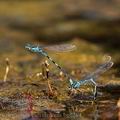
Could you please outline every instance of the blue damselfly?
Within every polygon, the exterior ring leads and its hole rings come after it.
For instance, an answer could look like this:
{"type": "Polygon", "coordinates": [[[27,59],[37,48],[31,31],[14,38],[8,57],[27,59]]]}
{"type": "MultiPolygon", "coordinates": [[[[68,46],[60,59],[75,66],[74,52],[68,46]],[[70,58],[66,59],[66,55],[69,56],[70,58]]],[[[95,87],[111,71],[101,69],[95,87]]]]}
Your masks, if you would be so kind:
{"type": "Polygon", "coordinates": [[[97,87],[96,78],[103,73],[112,67],[113,63],[111,60],[111,57],[110,56],[104,57],[107,58],[105,62],[101,65],[99,66],[97,70],[94,71],[96,72],[93,72],[85,77],[79,81],[75,80],[73,80],[69,74],[64,71],[64,69],[62,69],[62,67],[57,64],[48,54],[45,50],[45,49],[52,50],[59,52],[64,52],[73,50],[77,47],[74,45],[68,44],[56,45],[44,47],[37,46],[28,44],[29,45],[27,45],[24,47],[31,51],[37,53],[41,54],[47,58],[61,71],[68,77],[70,83],[71,89],[71,90],[73,89],[77,89],[81,87],[79,86],[86,84],[93,83],[93,84],[95,87],[94,94],[94,98],[97,94],[97,89],[96,91],[97,87]]]}
{"type": "Polygon", "coordinates": [[[75,45],[71,44],[66,44],[54,45],[50,46],[52,45],[47,46],[43,46],[33,45],[28,44],[24,47],[26,48],[32,52],[34,52],[40,54],[41,54],[53,63],[58,69],[64,73],[64,75],[68,77],[69,78],[70,78],[69,73],[68,75],[64,69],[62,69],[62,67],[55,62],[48,54],[46,51],[47,50],[49,50],[59,52],[68,52],[73,50],[77,47],[75,45]]]}
{"type": "Polygon", "coordinates": [[[104,57],[107,58],[105,62],[99,66],[96,70],[82,79],[80,81],[69,79],[71,88],[73,89],[77,89],[80,88],[81,85],[92,83],[95,87],[94,94],[95,97],[97,95],[97,91],[96,88],[97,90],[97,85],[96,80],[101,74],[105,72],[113,66],[113,62],[111,61],[111,57],[109,56],[104,57]]]}

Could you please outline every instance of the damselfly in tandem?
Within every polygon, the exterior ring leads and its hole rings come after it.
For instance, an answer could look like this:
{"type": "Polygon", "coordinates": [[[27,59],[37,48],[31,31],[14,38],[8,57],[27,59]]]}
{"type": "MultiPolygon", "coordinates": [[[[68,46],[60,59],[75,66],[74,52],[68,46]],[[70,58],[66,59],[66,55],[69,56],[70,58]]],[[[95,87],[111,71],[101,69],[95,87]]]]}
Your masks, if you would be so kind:
{"type": "Polygon", "coordinates": [[[111,58],[112,57],[108,56],[103,57],[105,58],[105,62],[98,67],[95,71],[85,77],[79,81],[74,80],[70,79],[69,78],[71,89],[75,89],[80,88],[81,85],[92,83],[95,87],[94,92],[94,99],[96,97],[97,93],[97,87],[96,78],[100,76],[101,74],[105,72],[113,66],[113,61],[112,63],[111,58]]]}
{"type": "Polygon", "coordinates": [[[79,88],[81,87],[79,86],[86,84],[93,83],[94,87],[95,85],[94,94],[94,98],[96,97],[97,93],[97,87],[96,78],[103,73],[109,69],[113,66],[113,62],[111,61],[111,57],[109,56],[104,57],[106,58],[105,62],[101,65],[100,65],[96,71],[88,75],[81,80],[80,81],[74,80],[73,80],[69,74],[64,71],[64,69],[62,69],[62,67],[57,64],[48,54],[45,50],[45,49],[52,50],[59,52],[63,52],[70,51],[74,50],[76,47],[75,45],[68,44],[56,45],[44,47],[37,46],[28,44],[29,45],[27,45],[24,47],[31,51],[37,53],[41,54],[47,58],[61,71],[68,77],[70,84],[71,90],[75,89],[73,90],[75,90],[79,88]]]}
{"type": "Polygon", "coordinates": [[[72,51],[76,49],[76,46],[72,44],[66,44],[54,45],[50,46],[52,45],[47,46],[43,46],[33,45],[28,44],[24,47],[26,48],[32,52],[34,52],[42,55],[52,62],[58,69],[64,73],[64,75],[68,77],[69,78],[70,78],[69,74],[66,73],[64,69],[62,69],[62,67],[55,62],[48,54],[46,51],[47,50],[49,50],[59,52],[67,52],[72,51]]]}

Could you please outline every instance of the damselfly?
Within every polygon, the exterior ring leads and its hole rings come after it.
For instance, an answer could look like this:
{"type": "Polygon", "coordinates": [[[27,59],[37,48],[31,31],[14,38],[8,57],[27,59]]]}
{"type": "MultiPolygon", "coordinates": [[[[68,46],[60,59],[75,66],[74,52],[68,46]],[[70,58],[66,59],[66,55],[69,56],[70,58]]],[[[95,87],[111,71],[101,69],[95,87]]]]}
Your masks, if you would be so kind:
{"type": "Polygon", "coordinates": [[[113,66],[113,62],[111,61],[111,57],[110,56],[106,56],[107,59],[106,60],[103,64],[98,67],[98,69],[93,72],[82,79],[83,80],[78,81],[70,79],[69,81],[70,81],[71,88],[74,89],[80,88],[80,86],[86,84],[93,83],[93,84],[95,87],[94,94],[94,98],[97,94],[97,89],[96,91],[97,87],[96,78],[103,73],[109,69],[113,66]]]}
{"type": "Polygon", "coordinates": [[[37,53],[41,54],[45,57],[49,59],[47,60],[50,60],[58,69],[64,73],[64,75],[65,75],[69,78],[71,77],[63,70],[65,69],[61,69],[63,68],[55,62],[48,54],[45,50],[50,50],[60,52],[66,52],[74,50],[76,47],[75,45],[71,44],[63,44],[57,45],[47,46],[41,47],[43,46],[32,45],[28,44],[24,47],[31,51],[37,53]]]}
{"type": "Polygon", "coordinates": [[[96,71],[86,76],[86,77],[79,81],[75,80],[72,79],[69,74],[66,73],[62,68],[63,67],[61,67],[49,56],[45,50],[46,49],[54,50],[58,52],[59,50],[59,52],[63,51],[61,52],[66,51],[64,52],[69,51],[70,51],[76,48],[75,45],[67,44],[59,45],[44,47],[36,46],[28,44],[29,45],[27,45],[24,47],[30,50],[30,51],[35,52],[41,54],[46,57],[60,70],[68,77],[70,83],[71,89],[75,89],[80,88],[80,86],[85,84],[92,83],[93,83],[94,87],[95,85],[94,96],[98,95],[97,94],[97,89],[96,91],[97,87],[96,78],[101,74],[103,73],[112,67],[113,63],[111,60],[111,57],[109,56],[105,57],[107,58],[105,62],[101,65],[100,65],[96,71]]]}

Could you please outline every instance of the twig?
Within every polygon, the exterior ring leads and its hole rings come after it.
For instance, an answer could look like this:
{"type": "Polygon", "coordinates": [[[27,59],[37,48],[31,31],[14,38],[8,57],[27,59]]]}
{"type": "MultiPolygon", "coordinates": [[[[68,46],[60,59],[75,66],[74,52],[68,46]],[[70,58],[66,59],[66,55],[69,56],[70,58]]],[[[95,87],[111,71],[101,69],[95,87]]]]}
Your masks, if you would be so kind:
{"type": "Polygon", "coordinates": [[[6,69],[4,77],[4,82],[8,81],[7,80],[8,75],[10,68],[10,63],[8,58],[6,58],[5,62],[6,60],[6,69]]]}

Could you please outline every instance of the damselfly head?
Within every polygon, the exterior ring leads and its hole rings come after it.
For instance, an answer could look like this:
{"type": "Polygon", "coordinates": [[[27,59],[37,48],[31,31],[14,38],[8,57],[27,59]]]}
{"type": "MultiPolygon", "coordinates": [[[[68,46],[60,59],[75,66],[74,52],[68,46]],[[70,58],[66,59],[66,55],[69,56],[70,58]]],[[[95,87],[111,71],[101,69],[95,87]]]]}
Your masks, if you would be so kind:
{"type": "Polygon", "coordinates": [[[28,44],[25,46],[26,49],[31,50],[32,49],[32,45],[28,44]]]}
{"type": "Polygon", "coordinates": [[[27,49],[33,52],[40,52],[41,48],[38,46],[28,44],[24,47],[27,49]]]}
{"type": "Polygon", "coordinates": [[[73,89],[79,88],[81,84],[80,83],[80,82],[73,80],[70,78],[69,80],[71,88],[75,88],[73,89]]]}

